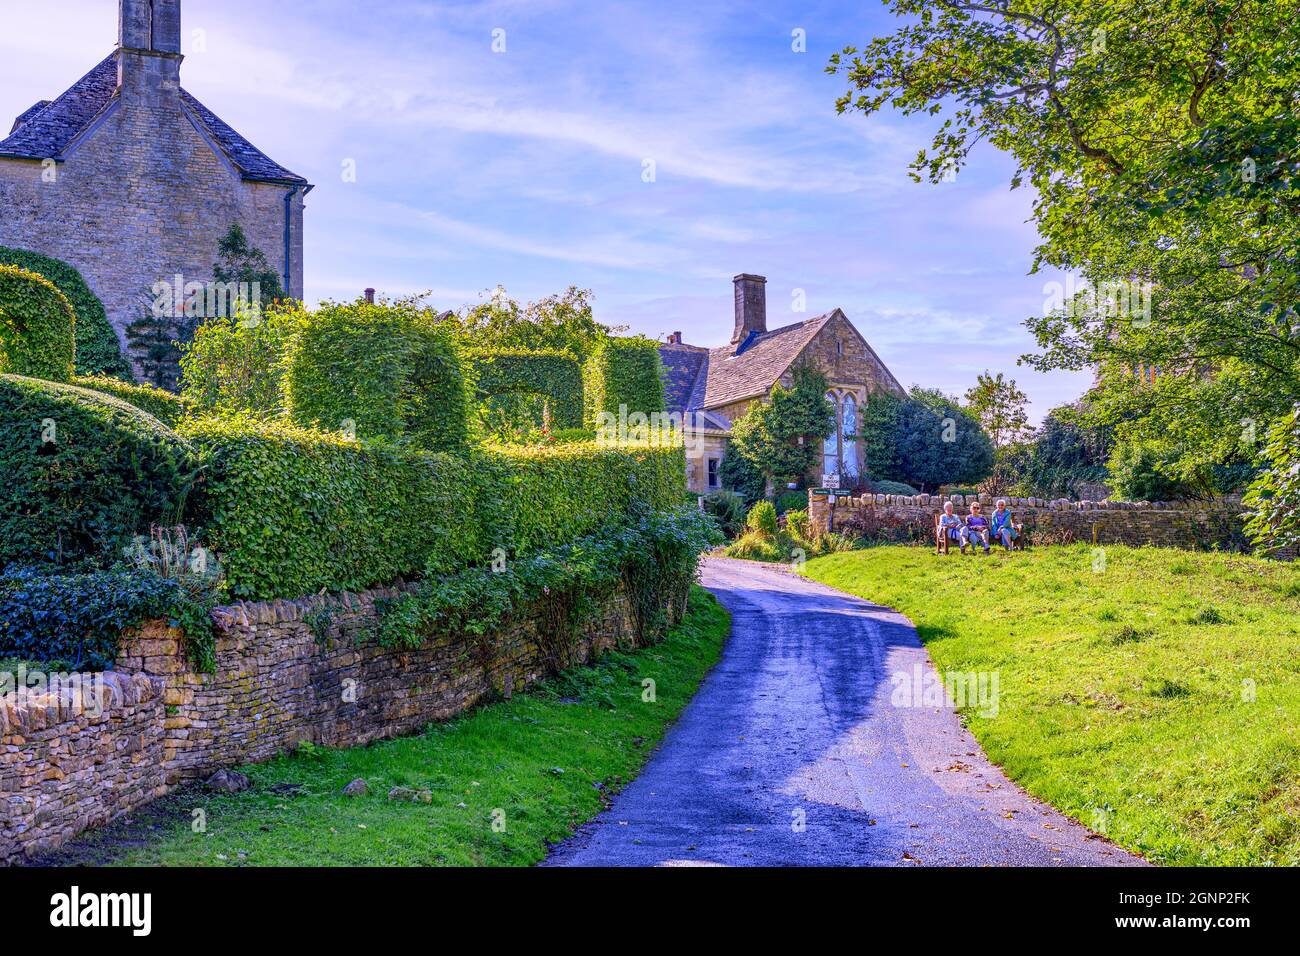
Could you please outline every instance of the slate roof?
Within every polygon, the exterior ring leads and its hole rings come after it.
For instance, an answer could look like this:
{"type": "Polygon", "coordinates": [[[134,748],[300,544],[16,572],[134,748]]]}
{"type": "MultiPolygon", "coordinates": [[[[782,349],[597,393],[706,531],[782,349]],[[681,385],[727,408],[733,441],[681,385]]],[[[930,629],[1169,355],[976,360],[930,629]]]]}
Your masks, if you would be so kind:
{"type": "Polygon", "coordinates": [[[730,345],[710,350],[705,389],[701,407],[716,407],[767,393],[803,350],[832,318],[835,313],[831,312],[809,320],[762,333],[751,333],[748,339],[736,346],[730,345]]]}
{"type": "MultiPolygon", "coordinates": [[[[0,142],[0,157],[38,160],[63,158],[64,152],[112,103],[117,96],[117,51],[116,50],[56,100],[37,104],[19,117],[10,136],[0,142]]],[[[182,88],[180,95],[185,106],[246,180],[306,185],[306,180],[275,163],[182,88]]]]}

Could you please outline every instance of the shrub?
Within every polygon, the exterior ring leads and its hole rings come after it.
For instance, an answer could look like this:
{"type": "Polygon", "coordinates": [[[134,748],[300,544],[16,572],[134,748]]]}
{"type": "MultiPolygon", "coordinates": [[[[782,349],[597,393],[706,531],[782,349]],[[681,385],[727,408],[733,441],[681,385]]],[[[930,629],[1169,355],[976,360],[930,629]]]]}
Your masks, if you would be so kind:
{"type": "Polygon", "coordinates": [[[720,471],[720,480],[723,488],[739,495],[748,507],[765,495],[767,480],[756,467],[740,454],[730,453],[724,457],[720,471]]]}
{"type": "Polygon", "coordinates": [[[901,482],[886,480],[873,480],[868,483],[869,491],[874,494],[887,494],[914,497],[921,493],[912,486],[901,482]]]}
{"type": "Polygon", "coordinates": [[[360,590],[424,572],[444,573],[491,562],[495,549],[522,555],[552,548],[604,528],[622,525],[680,502],[684,471],[681,448],[608,449],[591,446],[496,450],[473,456],[457,456],[358,442],[339,435],[243,418],[192,420],[183,429],[199,450],[207,469],[203,492],[193,509],[201,533],[222,559],[229,593],[245,599],[295,597],[323,590],[360,590]]]}
{"type": "Polygon", "coordinates": [[[725,489],[710,493],[703,498],[705,512],[714,518],[722,532],[729,538],[733,538],[741,534],[745,529],[747,513],[747,503],[741,495],[725,489]]]}
{"type": "Polygon", "coordinates": [[[0,577],[0,657],[10,656],[38,662],[59,662],[73,670],[100,670],[112,667],[117,655],[118,641],[122,631],[137,626],[150,619],[170,617],[178,594],[174,584],[152,574],[122,571],[51,575],[29,570],[11,570],[0,577]]]}
{"type": "Polygon", "coordinates": [[[785,491],[777,496],[775,503],[777,513],[783,515],[793,510],[807,507],[809,499],[808,493],[804,491],[785,491]]]}
{"type": "Polygon", "coordinates": [[[1141,501],[1168,501],[1187,497],[1188,491],[1183,483],[1170,476],[1167,470],[1172,461],[1171,454],[1154,443],[1135,440],[1118,441],[1113,448],[1110,460],[1110,470],[1115,497],[1120,500],[1141,501]]]}
{"type": "Polygon", "coordinates": [[[787,511],[785,516],[787,532],[793,537],[807,540],[809,529],[809,512],[805,509],[787,511]]]}
{"type": "Polygon", "coordinates": [[[107,376],[78,376],[73,378],[72,384],[120,399],[152,415],[170,427],[174,427],[190,414],[190,405],[184,398],[149,384],[135,385],[107,376]]]}
{"type": "Polygon", "coordinates": [[[12,563],[65,565],[104,562],[135,534],[147,533],[152,524],[177,524],[197,471],[190,446],[155,418],[117,398],[74,386],[3,374],[0,383],[0,568],[12,563]]]}
{"type": "Polygon", "coordinates": [[[776,510],[771,501],[760,501],[754,505],[747,516],[746,525],[749,531],[764,537],[771,538],[775,537],[778,527],[776,510]]]}
{"type": "Polygon", "coordinates": [[[750,530],[728,545],[725,551],[726,557],[771,563],[781,562],[789,556],[789,552],[775,536],[769,536],[750,530]]]}
{"type": "Polygon", "coordinates": [[[183,427],[206,465],[206,478],[193,514],[200,531],[224,563],[227,590],[236,598],[255,599],[299,596],[323,590],[360,590],[421,572],[428,566],[446,570],[487,558],[494,543],[484,537],[470,462],[464,458],[359,443],[339,435],[243,418],[194,420],[183,427]]]}
{"type": "Polygon", "coordinates": [[[663,371],[657,343],[644,337],[614,337],[603,340],[589,360],[584,371],[589,422],[599,427],[601,415],[611,415],[618,421],[622,408],[627,414],[640,413],[648,415],[664,411],[663,371]]]}
{"type": "Polygon", "coordinates": [[[558,429],[581,429],[584,422],[584,392],[582,369],[576,358],[570,353],[553,350],[531,352],[520,350],[484,350],[472,354],[477,381],[478,400],[483,404],[495,399],[539,396],[545,399],[549,408],[552,427],[558,429]]]}
{"type": "Polygon", "coordinates": [[[410,301],[374,305],[361,300],[347,305],[329,303],[306,316],[288,357],[284,380],[286,408],[295,425],[338,430],[350,422],[363,440],[403,443],[428,451],[454,451],[463,449],[467,443],[471,388],[450,331],[438,325],[435,316],[410,301]]]}
{"type": "Polygon", "coordinates": [[[295,337],[302,327],[306,314],[294,306],[270,308],[233,317],[210,320],[198,327],[192,341],[182,346],[180,364],[182,375],[182,394],[200,411],[206,413],[249,413],[259,417],[275,417],[284,409],[283,380],[286,361],[295,337]]]}
{"type": "Polygon", "coordinates": [[[652,512],[669,509],[679,504],[685,491],[684,450],[679,446],[609,447],[593,444],[540,447],[499,447],[486,452],[487,468],[479,469],[480,478],[486,482],[476,494],[498,502],[504,513],[496,546],[520,553],[551,549],[580,537],[596,534],[602,527],[638,520],[652,512]]]}
{"type": "MultiPolygon", "coordinates": [[[[378,636],[381,645],[417,648],[433,635],[483,635],[499,625],[507,616],[526,614],[537,601],[549,606],[548,623],[559,626],[559,633],[547,633],[546,643],[555,649],[570,647],[568,640],[597,603],[592,599],[622,583],[627,585],[642,642],[656,639],[666,622],[663,612],[665,602],[683,600],[695,578],[701,552],[719,541],[715,525],[696,510],[690,508],[652,514],[629,526],[612,526],[597,534],[508,564],[503,568],[472,567],[452,574],[431,576],[412,594],[397,601],[384,612],[378,636]]],[[[555,670],[573,662],[558,659],[558,650],[552,661],[555,670]]]]}
{"type": "Polygon", "coordinates": [[[66,296],[75,314],[75,371],[80,376],[109,376],[129,382],[134,380],[130,364],[122,354],[119,340],[107,318],[103,304],[90,288],[77,269],[63,261],[29,251],[0,247],[0,265],[16,266],[43,276],[66,296]]]}
{"type": "Polygon", "coordinates": [[[48,280],[36,273],[14,266],[0,265],[0,372],[64,382],[72,377],[75,358],[75,313],[67,298],[48,280]]]}
{"type": "Polygon", "coordinates": [[[1300,403],[1290,413],[1279,420],[1269,431],[1263,455],[1268,465],[1249,490],[1244,500],[1251,512],[1245,530],[1257,545],[1268,548],[1300,546],[1300,403]]]}
{"type": "Polygon", "coordinates": [[[769,400],[754,402],[744,416],[734,423],[730,454],[745,458],[770,484],[803,479],[821,459],[824,440],[836,432],[835,408],[826,397],[828,386],[826,377],[807,363],[801,363],[793,369],[791,388],[778,384],[773,389],[769,400]]]}

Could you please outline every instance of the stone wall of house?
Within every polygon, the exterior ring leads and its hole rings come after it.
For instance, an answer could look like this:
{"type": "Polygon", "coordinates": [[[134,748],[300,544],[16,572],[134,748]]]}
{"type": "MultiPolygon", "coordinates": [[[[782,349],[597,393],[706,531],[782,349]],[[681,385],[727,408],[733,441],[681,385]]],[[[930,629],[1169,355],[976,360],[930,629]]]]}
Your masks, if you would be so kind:
{"type": "MultiPolygon", "coordinates": [[[[1190,549],[1242,547],[1242,506],[1239,498],[1227,498],[1209,502],[1082,502],[1008,497],[1010,509],[1037,543],[1094,542],[1098,544],[1151,545],[1190,549]]],[[[810,494],[810,520],[812,528],[824,531],[850,529],[891,540],[933,542],[935,516],[942,511],[944,501],[951,500],[958,515],[967,515],[970,501],[979,500],[988,515],[997,500],[995,496],[922,496],[870,495],[837,498],[832,506],[830,496],[810,494]]]]}
{"type": "MultiPolygon", "coordinates": [[[[142,84],[124,90],[92,128],[53,166],[30,160],[0,159],[0,245],[32,250],[66,261],[79,270],[102,303],[125,351],[125,326],[148,314],[153,284],[182,275],[186,281],[210,281],[220,241],[232,224],[239,223],[278,274],[285,275],[286,186],[244,181],[222,152],[191,122],[174,83],[142,84]]],[[[300,190],[289,204],[292,261],[287,286],[292,296],[302,296],[302,243],[303,197],[300,190]]]]}
{"type": "MultiPolygon", "coordinates": [[[[629,597],[621,589],[599,601],[598,610],[570,640],[556,641],[540,625],[543,608],[485,636],[453,635],[431,640],[415,651],[381,647],[372,639],[383,603],[402,597],[404,587],[225,607],[213,611],[218,628],[215,672],[197,674],[189,663],[182,635],[158,621],[123,637],[115,671],[102,675],[111,705],[95,718],[67,702],[0,703],[0,864],[18,861],[31,852],[54,848],[74,834],[113,819],[185,781],[205,777],[221,768],[266,760],[306,742],[333,747],[348,747],[415,732],[432,722],[446,720],[483,701],[512,695],[551,673],[586,662],[605,649],[636,646],[639,637],[629,597]]],[[[678,620],[684,603],[680,594],[664,600],[672,621],[678,620]]]]}
{"type": "Polygon", "coordinates": [[[143,675],[91,674],[56,692],[14,694],[0,698],[0,866],[22,860],[26,855],[53,848],[79,832],[106,823],[164,793],[164,680],[143,675]]]}

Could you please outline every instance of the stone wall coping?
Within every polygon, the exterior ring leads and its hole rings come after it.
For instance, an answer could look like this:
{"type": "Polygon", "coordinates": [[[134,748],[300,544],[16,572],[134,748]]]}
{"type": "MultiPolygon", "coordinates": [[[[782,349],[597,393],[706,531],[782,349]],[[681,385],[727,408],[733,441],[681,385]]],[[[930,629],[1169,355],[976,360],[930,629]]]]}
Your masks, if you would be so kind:
{"type": "Polygon", "coordinates": [[[23,691],[0,698],[0,736],[21,735],[54,727],[63,722],[74,720],[87,712],[102,714],[146,704],[163,695],[165,691],[165,681],[158,677],[109,671],[82,674],[53,691],[23,691]]]}
{"type": "MultiPolygon", "coordinates": [[[[926,495],[910,496],[868,493],[860,496],[838,498],[837,505],[853,507],[873,507],[877,505],[942,508],[944,503],[950,501],[957,507],[968,507],[970,503],[977,501],[985,506],[994,507],[998,498],[1005,498],[1012,510],[1019,508],[1062,511],[1135,510],[1200,511],[1242,511],[1242,505],[1240,496],[1230,496],[1209,500],[1163,501],[1075,501],[1063,498],[1058,499],[1028,498],[1010,496],[972,495],[926,495]]],[[[831,496],[810,494],[810,498],[825,502],[831,496]]]]}
{"type": "Polygon", "coordinates": [[[211,615],[218,629],[224,631],[254,625],[269,625],[302,621],[310,614],[325,609],[336,609],[345,611],[362,610],[372,606],[378,600],[393,600],[416,591],[419,584],[399,581],[390,586],[374,588],[359,592],[344,591],[330,594],[317,594],[295,599],[280,599],[252,602],[240,601],[234,604],[213,608],[211,615]]]}

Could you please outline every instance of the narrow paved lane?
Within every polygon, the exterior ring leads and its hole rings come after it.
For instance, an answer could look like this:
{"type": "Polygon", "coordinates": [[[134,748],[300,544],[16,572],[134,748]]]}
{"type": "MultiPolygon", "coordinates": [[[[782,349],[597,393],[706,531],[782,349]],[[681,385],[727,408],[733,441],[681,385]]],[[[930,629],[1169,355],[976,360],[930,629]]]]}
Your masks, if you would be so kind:
{"type": "Polygon", "coordinates": [[[894,675],[934,672],[911,624],[903,616],[776,568],[713,558],[705,566],[703,582],[734,615],[733,634],[721,660],[642,773],[599,818],[553,852],[548,865],[1130,865],[1142,862],[1021,792],[990,764],[949,706],[896,706],[894,675]]]}

